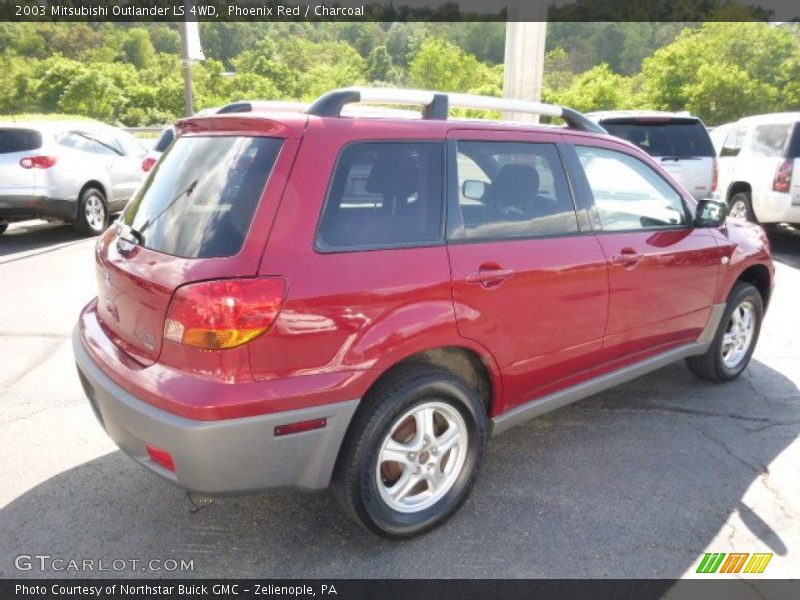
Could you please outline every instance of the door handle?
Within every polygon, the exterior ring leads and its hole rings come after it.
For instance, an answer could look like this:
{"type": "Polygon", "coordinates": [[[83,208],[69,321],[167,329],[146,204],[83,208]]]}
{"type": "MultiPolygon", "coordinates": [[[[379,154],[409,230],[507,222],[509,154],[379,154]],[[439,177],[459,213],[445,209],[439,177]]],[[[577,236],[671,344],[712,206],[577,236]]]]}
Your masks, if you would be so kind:
{"type": "Polygon", "coordinates": [[[645,256],[632,248],[627,247],[622,249],[619,253],[612,256],[612,262],[616,264],[620,264],[628,268],[632,268],[645,256]]]}
{"type": "Polygon", "coordinates": [[[478,283],[486,288],[496,287],[506,279],[512,276],[515,272],[511,269],[506,269],[495,266],[481,266],[478,271],[471,272],[467,274],[466,281],[470,283],[478,283]]]}

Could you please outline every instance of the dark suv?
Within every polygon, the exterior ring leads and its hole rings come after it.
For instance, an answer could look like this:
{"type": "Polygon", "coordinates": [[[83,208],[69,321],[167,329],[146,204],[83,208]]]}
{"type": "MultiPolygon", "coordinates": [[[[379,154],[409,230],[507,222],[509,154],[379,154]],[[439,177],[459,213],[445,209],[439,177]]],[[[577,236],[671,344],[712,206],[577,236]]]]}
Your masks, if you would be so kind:
{"type": "Polygon", "coordinates": [[[187,119],[178,124],[181,132],[117,222],[96,246],[98,297],[83,310],[73,340],[80,378],[99,421],[120,448],[150,470],[188,490],[212,496],[282,486],[333,490],[346,511],[369,530],[392,539],[413,536],[440,524],[458,509],[475,481],[490,437],[527,419],[684,358],[694,373],[717,382],[736,378],[748,364],[773,284],[773,266],[765,236],[757,225],[725,219],[724,204],[695,200],[639,148],[610,136],[578,113],[556,106],[490,98],[407,90],[348,89],[328,93],[303,112],[252,113],[187,119]],[[566,128],[447,119],[450,106],[535,113],[564,119],[566,128]],[[422,119],[341,117],[343,106],[358,102],[421,105],[422,119]]]}

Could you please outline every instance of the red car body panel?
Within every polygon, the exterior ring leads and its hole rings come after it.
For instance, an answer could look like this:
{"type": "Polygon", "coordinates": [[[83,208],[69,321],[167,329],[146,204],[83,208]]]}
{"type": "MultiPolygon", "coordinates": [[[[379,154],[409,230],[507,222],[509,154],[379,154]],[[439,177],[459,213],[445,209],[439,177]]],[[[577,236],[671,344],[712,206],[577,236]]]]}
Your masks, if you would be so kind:
{"type": "Polygon", "coordinates": [[[128,392],[166,411],[196,420],[232,419],[360,399],[383,372],[405,358],[432,348],[460,347],[479,355],[492,381],[492,416],[544,395],[697,338],[708,320],[713,304],[723,302],[738,276],[751,264],[772,270],[769,253],[760,229],[737,224],[722,228],[617,233],[589,232],[550,238],[350,252],[320,252],[314,248],[315,233],[332,172],[342,148],[352,141],[477,139],[592,144],[626,151],[670,177],[637,148],[605,137],[532,127],[500,128],[494,123],[305,117],[288,113],[277,115],[231,115],[181,121],[181,135],[262,135],[286,138],[241,252],[230,258],[180,259],[137,247],[120,251],[113,227],[97,244],[99,298],[82,313],[79,326],[86,347],[103,371],[128,392]],[[245,345],[231,350],[207,351],[161,340],[164,318],[173,290],[188,282],[255,275],[283,277],[287,284],[287,296],[272,330],[245,345]],[[494,287],[468,282],[468,275],[484,267],[510,269],[514,274],[494,287]],[[613,257],[626,248],[643,255],[635,266],[620,264],[613,257]],[[151,348],[146,335],[156,336],[151,348]]]}

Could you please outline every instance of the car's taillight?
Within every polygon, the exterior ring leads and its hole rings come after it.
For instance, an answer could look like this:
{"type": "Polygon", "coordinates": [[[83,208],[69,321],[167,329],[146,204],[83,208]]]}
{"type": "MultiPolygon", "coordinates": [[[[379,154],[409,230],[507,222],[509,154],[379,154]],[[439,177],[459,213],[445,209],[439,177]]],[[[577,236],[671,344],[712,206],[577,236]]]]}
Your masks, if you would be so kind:
{"type": "Polygon", "coordinates": [[[141,167],[144,172],[149,172],[157,162],[157,159],[152,157],[146,157],[143,161],[141,167]]]}
{"type": "Polygon", "coordinates": [[[57,157],[53,156],[44,156],[39,155],[35,156],[25,157],[19,160],[20,166],[27,169],[36,168],[46,169],[55,165],[57,161],[57,157]]]}
{"type": "Polygon", "coordinates": [[[777,192],[789,192],[791,185],[793,167],[793,159],[787,159],[780,164],[776,171],[773,182],[773,190],[777,192]]]}
{"type": "Polygon", "coordinates": [[[218,280],[191,284],[178,288],[170,302],[164,327],[164,339],[202,349],[212,350],[232,348],[246,343],[269,330],[281,310],[285,292],[285,283],[281,278],[265,277],[266,278],[218,280]]]}
{"type": "Polygon", "coordinates": [[[718,177],[719,169],[718,160],[715,156],[713,159],[712,181],[711,184],[711,192],[716,192],[718,185],[718,177]]]}

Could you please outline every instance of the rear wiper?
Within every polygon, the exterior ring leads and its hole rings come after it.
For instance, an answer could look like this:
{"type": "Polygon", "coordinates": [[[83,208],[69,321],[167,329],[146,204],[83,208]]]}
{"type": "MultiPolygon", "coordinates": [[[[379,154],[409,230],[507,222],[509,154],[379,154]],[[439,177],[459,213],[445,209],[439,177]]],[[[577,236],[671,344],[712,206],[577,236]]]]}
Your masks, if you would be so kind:
{"type": "Polygon", "coordinates": [[[174,204],[182,197],[190,195],[193,191],[198,183],[197,178],[179,193],[171,199],[169,203],[153,218],[146,221],[140,229],[135,228],[130,225],[124,224],[120,233],[120,238],[124,232],[128,234],[134,239],[128,241],[132,241],[144,247],[144,232],[174,204]]]}
{"type": "Polygon", "coordinates": [[[185,196],[189,196],[193,191],[198,183],[198,179],[195,179],[185,188],[172,199],[155,217],[150,220],[147,220],[141,228],[136,233],[142,241],[141,242],[143,245],[143,233],[181,198],[185,196]]]}
{"type": "Polygon", "coordinates": [[[119,234],[120,238],[125,240],[134,242],[139,245],[144,246],[144,238],[142,234],[135,228],[129,225],[120,222],[120,227],[119,234]],[[129,239],[129,236],[134,239],[129,239]]]}
{"type": "Polygon", "coordinates": [[[696,156],[663,156],[659,159],[663,162],[666,161],[674,161],[676,162],[680,160],[700,160],[700,157],[696,156]]]}

